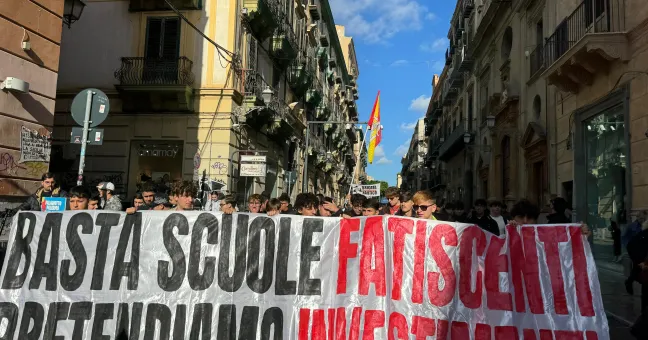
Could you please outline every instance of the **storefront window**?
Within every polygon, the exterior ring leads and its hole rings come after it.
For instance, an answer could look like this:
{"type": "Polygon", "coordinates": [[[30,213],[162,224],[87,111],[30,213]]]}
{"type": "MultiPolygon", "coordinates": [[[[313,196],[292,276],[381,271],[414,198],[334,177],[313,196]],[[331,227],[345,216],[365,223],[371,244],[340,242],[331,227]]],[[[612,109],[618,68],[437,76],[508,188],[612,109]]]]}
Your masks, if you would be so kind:
{"type": "Polygon", "coordinates": [[[610,227],[612,220],[620,225],[626,225],[626,160],[628,149],[625,137],[625,123],[622,104],[606,110],[595,116],[583,122],[586,176],[586,205],[587,211],[586,222],[594,232],[594,253],[597,258],[613,258],[612,246],[613,242],[610,227]]]}

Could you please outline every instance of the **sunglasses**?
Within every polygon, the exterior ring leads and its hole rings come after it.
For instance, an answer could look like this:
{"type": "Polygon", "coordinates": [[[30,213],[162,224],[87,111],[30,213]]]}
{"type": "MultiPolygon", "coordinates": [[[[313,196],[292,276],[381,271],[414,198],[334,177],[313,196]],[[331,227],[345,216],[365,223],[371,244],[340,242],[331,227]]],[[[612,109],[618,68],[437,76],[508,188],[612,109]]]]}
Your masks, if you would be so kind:
{"type": "Polygon", "coordinates": [[[419,209],[425,211],[426,211],[431,207],[434,205],[413,205],[413,210],[418,211],[419,209]]]}

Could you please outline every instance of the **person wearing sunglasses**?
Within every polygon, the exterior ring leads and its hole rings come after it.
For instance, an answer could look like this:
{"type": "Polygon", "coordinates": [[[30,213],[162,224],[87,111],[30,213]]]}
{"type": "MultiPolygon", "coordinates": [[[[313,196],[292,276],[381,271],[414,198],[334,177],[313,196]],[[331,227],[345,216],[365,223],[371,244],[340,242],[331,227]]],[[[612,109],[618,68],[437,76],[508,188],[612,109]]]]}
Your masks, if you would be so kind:
{"type": "Polygon", "coordinates": [[[413,203],[413,209],[415,216],[422,219],[437,220],[437,219],[434,215],[437,209],[436,201],[432,196],[431,192],[424,190],[416,192],[412,199],[413,203]]]}

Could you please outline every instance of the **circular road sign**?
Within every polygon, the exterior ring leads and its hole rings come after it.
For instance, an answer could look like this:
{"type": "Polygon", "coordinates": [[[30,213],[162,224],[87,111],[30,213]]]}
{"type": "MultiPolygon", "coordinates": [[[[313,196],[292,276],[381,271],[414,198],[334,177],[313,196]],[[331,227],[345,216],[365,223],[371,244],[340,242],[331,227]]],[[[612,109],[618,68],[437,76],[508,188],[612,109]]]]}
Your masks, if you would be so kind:
{"type": "Polygon", "coordinates": [[[87,99],[87,91],[93,91],[90,114],[90,122],[89,127],[95,127],[102,123],[106,119],[110,109],[109,100],[105,93],[100,90],[91,88],[80,91],[75,97],[72,103],[71,112],[74,121],[82,127],[84,123],[87,99]]]}

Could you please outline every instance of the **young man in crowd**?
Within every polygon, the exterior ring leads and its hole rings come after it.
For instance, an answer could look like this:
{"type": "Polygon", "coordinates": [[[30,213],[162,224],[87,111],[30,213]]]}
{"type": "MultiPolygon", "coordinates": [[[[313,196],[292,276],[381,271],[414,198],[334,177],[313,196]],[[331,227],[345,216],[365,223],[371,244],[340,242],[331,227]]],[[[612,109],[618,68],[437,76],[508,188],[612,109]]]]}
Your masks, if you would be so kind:
{"type": "Polygon", "coordinates": [[[289,195],[287,193],[283,193],[279,198],[279,200],[281,204],[280,213],[283,214],[295,214],[295,211],[291,208],[290,204],[291,200],[289,195]]]}
{"type": "Polygon", "coordinates": [[[364,202],[363,207],[362,216],[375,216],[380,214],[380,205],[377,199],[369,199],[364,202]]]}
{"type": "Polygon", "coordinates": [[[509,221],[501,214],[502,212],[503,204],[499,201],[492,201],[489,206],[490,208],[490,217],[498,224],[499,235],[505,235],[506,230],[505,228],[509,221]]]}
{"type": "Polygon", "coordinates": [[[281,205],[281,201],[276,198],[274,198],[269,200],[266,204],[265,211],[268,216],[274,216],[280,214],[281,205]]]}
{"type": "Polygon", "coordinates": [[[247,212],[252,213],[261,213],[261,209],[262,199],[261,195],[257,194],[254,194],[248,197],[248,208],[247,212]]]}
{"type": "Polygon", "coordinates": [[[232,214],[236,212],[237,201],[235,196],[231,195],[227,195],[222,199],[221,199],[219,204],[220,206],[220,210],[225,214],[232,214]]]}
{"type": "Polygon", "coordinates": [[[144,205],[144,199],[142,195],[143,194],[137,193],[133,200],[133,207],[136,209],[144,205]]]}
{"type": "Polygon", "coordinates": [[[100,190],[103,194],[106,200],[105,206],[103,208],[104,210],[115,211],[122,211],[122,205],[120,200],[118,196],[114,195],[115,188],[114,184],[110,182],[105,182],[100,190]]]}
{"type": "Polygon", "coordinates": [[[176,201],[176,207],[170,210],[181,211],[189,211],[193,210],[193,202],[198,192],[196,185],[189,181],[186,181],[181,184],[175,185],[172,192],[172,196],[174,196],[176,201]]]}
{"type": "Polygon", "coordinates": [[[423,191],[419,191],[413,196],[412,200],[414,204],[413,206],[413,210],[417,217],[422,219],[437,220],[437,219],[434,215],[437,209],[436,202],[430,191],[424,190],[423,191]]]}
{"type": "Polygon", "coordinates": [[[88,204],[88,210],[98,210],[99,208],[100,202],[100,198],[99,194],[95,194],[90,197],[88,204]]]}
{"type": "Polygon", "coordinates": [[[478,226],[482,229],[486,231],[490,232],[496,235],[500,235],[500,231],[497,222],[489,216],[486,209],[488,203],[483,199],[477,199],[474,204],[474,211],[471,218],[468,222],[478,226]]]}
{"type": "Polygon", "coordinates": [[[164,210],[164,205],[155,202],[156,198],[155,190],[153,184],[148,182],[142,186],[142,190],[141,197],[144,204],[136,205],[134,200],[134,206],[126,209],[126,213],[131,214],[137,211],[152,210],[164,210]]]}
{"type": "Polygon", "coordinates": [[[69,209],[73,211],[82,210],[88,210],[88,205],[90,197],[90,193],[88,189],[82,186],[76,186],[71,189],[68,194],[69,202],[69,209]]]}
{"type": "Polygon", "coordinates": [[[296,197],[295,204],[295,208],[299,215],[306,216],[317,216],[317,212],[319,207],[319,201],[318,197],[314,194],[310,193],[301,193],[296,197]]]}
{"type": "Polygon", "coordinates": [[[41,180],[41,187],[24,202],[18,209],[21,210],[37,211],[41,211],[41,205],[43,202],[44,198],[51,197],[66,197],[66,193],[56,186],[55,180],[53,174],[48,172],[42,175],[41,180]]]}
{"type": "Polygon", "coordinates": [[[400,189],[396,187],[390,187],[385,190],[385,197],[387,198],[388,202],[387,206],[383,209],[383,214],[390,215],[395,215],[399,211],[400,207],[400,189]]]}
{"type": "Polygon", "coordinates": [[[215,212],[220,211],[220,193],[216,191],[212,191],[209,196],[209,200],[205,206],[205,211],[211,211],[215,212]]]}
{"type": "Polygon", "coordinates": [[[452,217],[455,222],[464,223],[468,223],[469,219],[468,220],[468,216],[465,211],[465,206],[463,202],[461,201],[455,201],[453,204],[452,217]]]}

